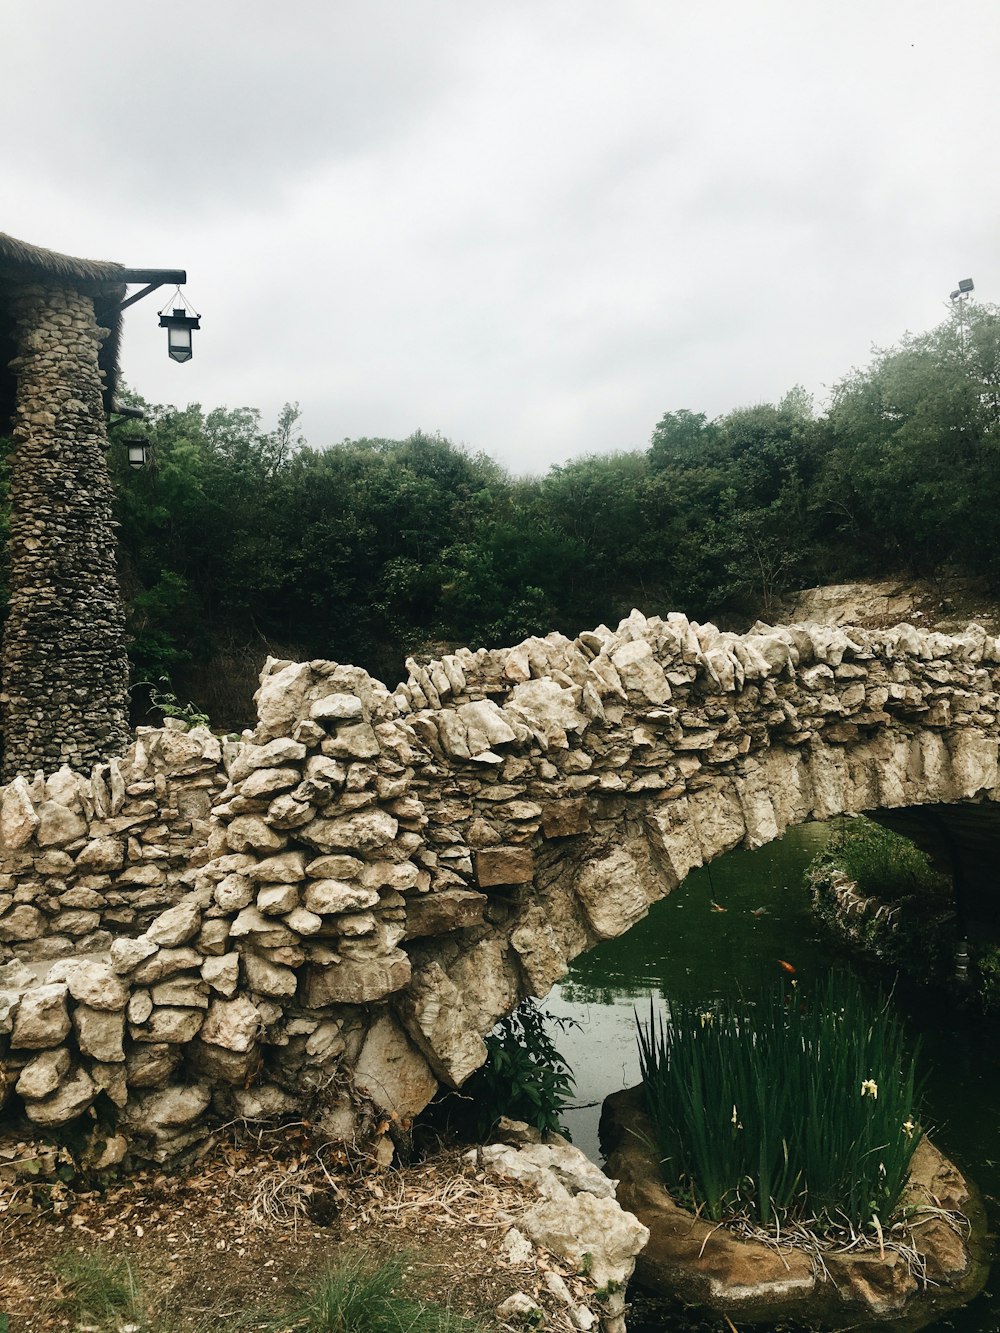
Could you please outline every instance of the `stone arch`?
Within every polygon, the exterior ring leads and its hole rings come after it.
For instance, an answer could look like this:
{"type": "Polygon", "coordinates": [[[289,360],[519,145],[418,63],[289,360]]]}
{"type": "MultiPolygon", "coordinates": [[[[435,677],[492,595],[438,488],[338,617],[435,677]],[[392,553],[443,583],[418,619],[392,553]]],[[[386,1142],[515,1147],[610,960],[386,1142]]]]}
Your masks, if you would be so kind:
{"type": "Polygon", "coordinates": [[[356,667],[269,661],[262,673],[256,732],[223,746],[209,732],[142,729],[127,758],[84,779],[70,773],[9,784],[0,799],[0,832],[15,893],[0,914],[0,939],[25,963],[41,944],[43,957],[88,891],[111,965],[58,961],[48,979],[49,1027],[26,991],[17,1001],[4,1057],[20,1088],[33,1052],[61,1051],[58,1077],[37,1068],[10,1104],[44,1126],[78,1116],[102,1089],[117,1102],[129,1133],[146,1135],[154,1155],[170,1156],[226,1117],[296,1114],[304,1097],[340,1089],[323,1109],[329,1127],[348,1134],[358,1093],[403,1116],[420,1111],[440,1084],[460,1085],[485,1057],[483,1035],[525,994],[544,994],[578,953],[626,930],[694,868],[737,846],[761,846],[798,822],[881,808],[989,804],[997,800],[999,644],[976,625],[954,638],[902,626],[885,631],[759,626],[739,637],[673,614],[664,620],[634,612],[615,629],[529,640],[510,650],[464,650],[410,670],[394,693],[356,667]],[[171,860],[151,912],[147,868],[171,860]],[[52,880],[64,887],[31,897],[30,886],[52,880]],[[135,907],[123,929],[122,898],[135,907]]]}

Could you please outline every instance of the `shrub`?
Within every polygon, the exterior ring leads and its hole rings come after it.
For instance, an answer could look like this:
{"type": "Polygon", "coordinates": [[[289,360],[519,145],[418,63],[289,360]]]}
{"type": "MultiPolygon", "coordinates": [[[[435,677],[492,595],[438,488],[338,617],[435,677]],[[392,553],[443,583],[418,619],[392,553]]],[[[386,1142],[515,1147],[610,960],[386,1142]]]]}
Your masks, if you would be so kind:
{"type": "Polygon", "coordinates": [[[907,838],[895,833],[864,817],[841,820],[838,834],[817,857],[815,864],[834,864],[856,883],[862,894],[875,897],[882,901],[890,901],[918,894],[939,897],[948,896],[949,880],[933,868],[928,857],[907,838]]]}
{"type": "Polygon", "coordinates": [[[787,1218],[802,1220],[821,1232],[849,1226],[858,1230],[889,1219],[897,1207],[921,1133],[915,1113],[915,1056],[906,1053],[902,1027],[883,1004],[875,1011],[851,977],[833,974],[806,1003],[794,983],[763,992],[753,1000],[722,1001],[705,1010],[684,1000],[670,1000],[668,1017],[656,1017],[651,1006],[649,1024],[638,1022],[641,1069],[665,1182],[679,1200],[688,1200],[715,1221],[741,1213],[768,1227],[787,1218]]]}
{"type": "Polygon", "coordinates": [[[566,1029],[574,1020],[558,1018],[545,1012],[529,997],[495,1027],[486,1040],[488,1060],[464,1085],[463,1092],[472,1097],[478,1109],[478,1132],[485,1135],[502,1115],[527,1122],[543,1132],[558,1132],[569,1138],[568,1130],[559,1121],[574,1083],[571,1070],[558,1051],[546,1027],[546,1020],[566,1029]]]}

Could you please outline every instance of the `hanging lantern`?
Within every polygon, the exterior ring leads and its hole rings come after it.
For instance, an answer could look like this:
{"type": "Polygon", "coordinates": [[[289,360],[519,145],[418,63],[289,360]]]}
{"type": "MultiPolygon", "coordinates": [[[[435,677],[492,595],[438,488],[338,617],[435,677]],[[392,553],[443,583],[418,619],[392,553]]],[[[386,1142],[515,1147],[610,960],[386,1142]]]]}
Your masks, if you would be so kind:
{"type": "Polygon", "coordinates": [[[143,468],[149,460],[149,441],[147,437],[126,437],[125,442],[129,466],[135,469],[143,468]]]}
{"type": "Polygon", "coordinates": [[[200,317],[196,314],[190,314],[185,307],[173,308],[172,314],[160,313],[159,326],[168,329],[168,355],[172,359],[181,363],[192,358],[192,330],[200,328],[200,317]]]}

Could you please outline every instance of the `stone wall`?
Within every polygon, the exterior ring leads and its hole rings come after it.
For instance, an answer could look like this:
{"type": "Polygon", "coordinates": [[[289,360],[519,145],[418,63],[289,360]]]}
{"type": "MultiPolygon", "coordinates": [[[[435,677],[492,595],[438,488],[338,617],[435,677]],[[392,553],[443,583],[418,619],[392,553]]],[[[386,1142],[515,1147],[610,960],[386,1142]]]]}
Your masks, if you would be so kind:
{"type": "Polygon", "coordinates": [[[1000,644],[975,625],[954,639],[901,626],[881,633],[798,625],[731,635],[677,616],[646,619],[636,611],[615,630],[533,639],[509,650],[461,651],[421,668],[393,693],[359,669],[326,662],[267,662],[257,698],[259,725],[239,743],[222,745],[207,732],[143,732],[129,756],[84,780],[67,773],[9,784],[0,797],[5,893],[0,932],[9,961],[0,968],[0,1045],[8,1114],[47,1127],[70,1123],[106,1098],[136,1149],[164,1160],[196,1142],[224,1118],[310,1114],[333,1137],[353,1134],[365,1105],[405,1118],[421,1110],[440,1084],[459,1086],[485,1057],[483,1034],[525,994],[544,995],[577,953],[625,931],[694,867],[738,845],[755,846],[780,836],[790,824],[875,808],[997,799],[1000,644]]]}
{"type": "Polygon", "coordinates": [[[0,707],[4,731],[3,778],[67,764],[81,770],[126,748],[128,665],[124,645],[124,613],[117,581],[115,530],[106,454],[108,446],[98,354],[106,330],[96,327],[93,299],[67,285],[13,284],[9,299],[17,330],[16,356],[10,364],[17,382],[10,498],[10,607],[3,635],[0,707]]]}

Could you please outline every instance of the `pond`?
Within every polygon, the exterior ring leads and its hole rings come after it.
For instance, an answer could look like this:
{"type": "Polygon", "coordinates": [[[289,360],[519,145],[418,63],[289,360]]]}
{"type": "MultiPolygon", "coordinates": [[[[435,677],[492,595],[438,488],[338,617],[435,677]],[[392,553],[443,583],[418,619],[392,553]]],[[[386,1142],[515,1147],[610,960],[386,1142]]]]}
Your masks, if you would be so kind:
{"type": "MultiPolygon", "coordinates": [[[[650,994],[658,1001],[667,992],[700,1000],[755,989],[782,974],[781,962],[792,965],[804,983],[834,967],[851,969],[871,986],[892,984],[841,952],[810,912],[803,871],[833,830],[815,823],[791,830],[783,840],[753,851],[736,851],[697,871],[622,938],[604,943],[573,962],[569,976],[547,998],[543,1007],[557,1017],[574,1019],[579,1026],[552,1033],[577,1080],[572,1108],[563,1116],[576,1144],[597,1161],[601,1161],[597,1132],[601,1103],[609,1093],[639,1082],[633,1008],[647,1014],[650,994]]],[[[1000,1214],[1000,1024],[968,1017],[936,997],[899,982],[893,1000],[922,1049],[921,1067],[927,1076],[923,1117],[939,1147],[963,1168],[984,1194],[993,1231],[1000,1214]]],[[[996,1333],[1000,1326],[1000,1286],[994,1297],[991,1283],[971,1304],[941,1317],[930,1328],[958,1333],[996,1333]]],[[[723,1322],[656,1322],[630,1321],[630,1333],[657,1333],[657,1329],[725,1328],[723,1322]]]]}

